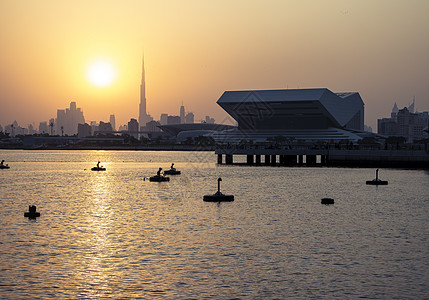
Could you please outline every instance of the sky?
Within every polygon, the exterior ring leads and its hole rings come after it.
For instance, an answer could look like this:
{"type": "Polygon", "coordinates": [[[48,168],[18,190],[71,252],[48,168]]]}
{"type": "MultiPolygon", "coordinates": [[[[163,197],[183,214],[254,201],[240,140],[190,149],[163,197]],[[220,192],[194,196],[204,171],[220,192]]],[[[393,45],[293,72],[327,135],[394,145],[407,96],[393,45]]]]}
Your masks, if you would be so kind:
{"type": "Polygon", "coordinates": [[[181,104],[194,113],[198,122],[208,114],[220,123],[228,120],[227,114],[215,103],[225,90],[303,88],[327,88],[334,92],[359,92],[365,104],[365,123],[376,131],[377,118],[388,117],[395,102],[402,108],[409,105],[415,97],[417,111],[429,111],[429,0],[219,0],[214,1],[198,0],[98,0],[0,0],[0,123],[3,127],[16,120],[22,128],[32,124],[37,128],[39,123],[56,117],[56,109],[66,109],[73,100],[83,109],[86,121],[109,121],[110,114],[115,114],[117,126],[128,122],[130,118],[138,118],[142,61],[143,51],[145,63],[147,110],[157,120],[162,112],[177,116],[181,104]],[[114,72],[112,82],[105,86],[97,86],[88,79],[88,69],[99,59],[109,63],[114,72]]]}

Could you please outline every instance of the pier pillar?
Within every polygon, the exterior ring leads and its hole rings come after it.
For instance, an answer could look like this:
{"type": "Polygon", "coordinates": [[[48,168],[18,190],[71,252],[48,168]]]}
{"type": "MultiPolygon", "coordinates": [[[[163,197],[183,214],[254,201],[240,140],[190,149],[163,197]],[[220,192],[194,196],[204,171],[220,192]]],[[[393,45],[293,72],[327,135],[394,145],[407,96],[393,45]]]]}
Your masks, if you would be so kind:
{"type": "Polygon", "coordinates": [[[222,154],[218,154],[218,164],[222,164],[222,154]]]}
{"type": "Polygon", "coordinates": [[[326,165],[326,155],[321,155],[321,163],[322,167],[324,165],[326,165]]]}
{"type": "Polygon", "coordinates": [[[285,159],[285,164],[289,166],[295,166],[297,163],[297,159],[296,155],[286,155],[284,159],[285,159]]]}
{"type": "Polygon", "coordinates": [[[285,155],[279,155],[279,164],[281,165],[285,165],[285,155]]]}
{"type": "Polygon", "coordinates": [[[298,165],[303,165],[303,155],[298,155],[298,165]]]}
{"type": "Polygon", "coordinates": [[[231,154],[226,154],[225,161],[226,159],[226,164],[233,164],[233,155],[231,154]]]}
{"type": "Polygon", "coordinates": [[[276,155],[271,155],[271,165],[276,165],[276,155]]]}
{"type": "Polygon", "coordinates": [[[316,159],[316,155],[306,155],[306,165],[310,166],[314,166],[315,165],[317,160],[316,159]]]}
{"type": "Polygon", "coordinates": [[[261,164],[261,155],[255,155],[256,164],[259,165],[261,164]]]}
{"type": "Polygon", "coordinates": [[[253,165],[254,162],[253,155],[247,155],[247,164],[249,165],[253,165]]]}
{"type": "Polygon", "coordinates": [[[264,161],[265,165],[269,165],[270,163],[270,155],[265,155],[265,163],[264,161]]]}

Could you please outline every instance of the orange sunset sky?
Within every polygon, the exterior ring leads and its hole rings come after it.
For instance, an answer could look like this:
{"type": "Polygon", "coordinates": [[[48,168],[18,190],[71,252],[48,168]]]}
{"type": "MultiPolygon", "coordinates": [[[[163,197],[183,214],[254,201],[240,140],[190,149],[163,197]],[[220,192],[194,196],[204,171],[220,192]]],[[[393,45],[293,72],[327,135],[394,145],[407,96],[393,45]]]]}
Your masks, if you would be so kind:
{"type": "Polygon", "coordinates": [[[69,1],[57,0],[0,0],[0,124],[4,126],[16,120],[23,127],[56,117],[56,109],[64,109],[74,100],[83,110],[86,121],[108,121],[110,114],[115,113],[117,125],[125,124],[129,119],[138,117],[142,54],[144,50],[146,75],[146,92],[148,112],[157,120],[162,112],[177,115],[182,101],[188,111],[193,111],[198,121],[208,114],[221,123],[227,116],[215,102],[225,90],[257,89],[306,88],[326,87],[335,92],[358,91],[365,102],[365,123],[376,129],[376,119],[389,116],[395,101],[400,109],[409,105],[415,96],[418,111],[429,111],[429,1],[425,0],[307,0],[218,0],[214,1],[180,0],[69,1]],[[98,86],[88,79],[88,68],[100,59],[108,63],[113,71],[111,82],[104,86],[98,86]]]}

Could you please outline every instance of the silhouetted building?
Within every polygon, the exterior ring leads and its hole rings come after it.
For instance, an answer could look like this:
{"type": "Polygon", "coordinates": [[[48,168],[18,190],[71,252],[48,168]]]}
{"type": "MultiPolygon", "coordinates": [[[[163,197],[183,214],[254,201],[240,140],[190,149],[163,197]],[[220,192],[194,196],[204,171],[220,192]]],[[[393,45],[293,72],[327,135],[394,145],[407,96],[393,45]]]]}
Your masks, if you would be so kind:
{"type": "Polygon", "coordinates": [[[46,122],[40,122],[39,125],[38,133],[41,134],[49,133],[48,128],[48,123],[46,122]]]}
{"type": "Polygon", "coordinates": [[[215,119],[210,117],[211,116],[205,116],[205,122],[209,124],[214,124],[215,123],[215,119]]]}
{"type": "Polygon", "coordinates": [[[92,135],[92,128],[89,124],[85,123],[84,124],[80,123],[79,125],[78,123],[78,137],[81,138],[88,137],[92,135]]]}
{"type": "Polygon", "coordinates": [[[180,123],[183,124],[185,123],[185,107],[182,105],[180,108],[180,123]]]}
{"type": "Polygon", "coordinates": [[[28,129],[22,127],[18,125],[17,121],[15,120],[12,124],[6,125],[4,130],[5,132],[6,133],[10,133],[8,134],[12,137],[14,137],[18,135],[24,135],[28,133],[28,129]]]}
{"type": "Polygon", "coordinates": [[[167,125],[176,124],[180,124],[181,122],[180,116],[168,116],[167,121],[167,125]]]}
{"type": "Polygon", "coordinates": [[[56,132],[62,135],[73,135],[77,133],[77,125],[80,123],[86,123],[83,115],[83,111],[79,108],[76,107],[76,102],[70,102],[70,108],[66,108],[65,110],[58,109],[57,111],[56,128],[56,132]]]}
{"type": "Polygon", "coordinates": [[[160,124],[163,125],[167,125],[168,121],[168,114],[161,114],[160,119],[160,124]]]}
{"type": "Polygon", "coordinates": [[[413,102],[408,108],[398,109],[396,103],[395,104],[392,110],[390,118],[383,118],[377,120],[377,133],[386,136],[393,136],[402,137],[406,138],[407,142],[412,142],[415,140],[423,139],[427,137],[427,135],[424,130],[428,126],[429,120],[429,113],[427,112],[417,113],[419,112],[414,113],[415,107],[415,99],[413,102]]]}
{"type": "Polygon", "coordinates": [[[116,131],[116,126],[115,115],[113,114],[111,114],[109,120],[110,123],[113,131],[116,131]]]}
{"type": "Polygon", "coordinates": [[[31,123],[30,125],[29,123],[28,130],[28,134],[30,134],[31,135],[36,133],[36,131],[31,123]]]}
{"type": "Polygon", "coordinates": [[[145,94],[145,75],[144,62],[144,58],[143,56],[142,63],[142,76],[140,88],[140,97],[139,114],[139,118],[138,123],[142,125],[145,124],[153,119],[150,115],[147,114],[147,102],[145,94]]]}
{"type": "Polygon", "coordinates": [[[155,121],[151,121],[146,124],[146,131],[151,132],[160,132],[161,130],[158,126],[162,125],[160,123],[160,122],[155,121]]]}
{"type": "Polygon", "coordinates": [[[101,133],[111,133],[113,131],[112,127],[110,123],[106,123],[102,121],[101,120],[98,126],[98,132],[101,133]]]}
{"type": "Polygon", "coordinates": [[[238,129],[215,133],[212,137],[216,140],[225,143],[238,143],[243,140],[258,142],[264,142],[279,136],[288,139],[307,141],[311,142],[318,141],[328,141],[343,140],[356,141],[369,134],[364,132],[364,104],[358,92],[334,93],[325,87],[316,89],[253,90],[233,91],[225,91],[217,102],[229,115],[237,121],[238,129]]]}
{"type": "Polygon", "coordinates": [[[128,131],[130,135],[136,138],[138,138],[139,125],[136,119],[133,118],[132,117],[128,123],[128,131]]]}
{"type": "Polygon", "coordinates": [[[186,114],[185,119],[185,123],[190,124],[194,123],[194,114],[192,112],[188,112],[190,113],[186,114]]]}

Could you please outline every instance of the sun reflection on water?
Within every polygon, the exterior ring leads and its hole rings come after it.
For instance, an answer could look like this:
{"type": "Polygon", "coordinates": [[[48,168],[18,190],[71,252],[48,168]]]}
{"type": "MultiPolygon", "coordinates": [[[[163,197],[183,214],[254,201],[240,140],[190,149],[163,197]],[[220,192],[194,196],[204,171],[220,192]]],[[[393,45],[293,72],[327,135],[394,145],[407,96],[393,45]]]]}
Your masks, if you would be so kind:
{"type": "Polygon", "coordinates": [[[87,222],[90,229],[86,237],[83,241],[86,245],[86,252],[84,257],[85,267],[82,276],[86,286],[85,290],[92,296],[96,296],[101,294],[108,289],[108,284],[110,263],[111,258],[114,253],[109,236],[112,229],[112,214],[111,205],[112,183],[107,172],[98,172],[92,174],[89,186],[88,197],[88,218],[87,222]]]}

